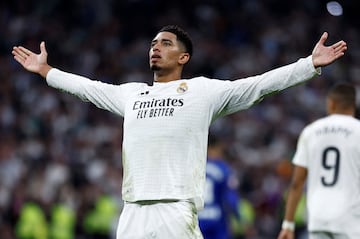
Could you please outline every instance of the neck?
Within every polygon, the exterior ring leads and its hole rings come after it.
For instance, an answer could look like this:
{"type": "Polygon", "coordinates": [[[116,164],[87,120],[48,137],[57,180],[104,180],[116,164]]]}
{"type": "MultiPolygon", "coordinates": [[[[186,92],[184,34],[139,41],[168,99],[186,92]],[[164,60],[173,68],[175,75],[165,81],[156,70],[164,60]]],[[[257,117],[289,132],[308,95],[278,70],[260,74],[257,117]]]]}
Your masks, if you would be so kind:
{"type": "Polygon", "coordinates": [[[168,82],[177,80],[181,79],[181,70],[177,70],[170,72],[165,72],[161,70],[157,70],[159,71],[154,71],[154,82],[168,82]]]}
{"type": "Polygon", "coordinates": [[[335,110],[330,113],[333,114],[339,114],[344,115],[355,116],[355,111],[352,109],[341,109],[343,110],[337,109],[339,110],[335,110]]]}
{"type": "Polygon", "coordinates": [[[208,150],[208,156],[212,158],[222,158],[223,156],[223,152],[221,148],[215,147],[213,148],[209,147],[208,150]]]}

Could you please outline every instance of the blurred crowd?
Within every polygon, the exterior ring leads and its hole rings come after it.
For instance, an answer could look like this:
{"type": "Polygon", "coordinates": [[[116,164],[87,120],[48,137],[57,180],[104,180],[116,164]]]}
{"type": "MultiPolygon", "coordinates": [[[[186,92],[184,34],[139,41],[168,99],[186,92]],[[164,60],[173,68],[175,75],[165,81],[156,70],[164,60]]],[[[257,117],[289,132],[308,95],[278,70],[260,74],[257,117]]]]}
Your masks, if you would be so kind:
{"type": "Polygon", "coordinates": [[[237,233],[236,238],[257,239],[275,238],[279,228],[284,194],[291,175],[291,158],[295,149],[298,135],[305,125],[325,114],[324,94],[334,82],[343,81],[354,83],[360,91],[360,20],[357,13],[358,3],[348,0],[341,1],[344,11],[342,16],[332,16],[326,9],[326,1],[300,0],[289,1],[271,0],[189,0],[175,1],[153,0],[10,0],[3,0],[0,4],[0,171],[0,230],[2,239],[27,238],[52,238],[56,239],[113,238],[116,221],[122,206],[121,193],[122,171],[121,155],[122,131],[122,119],[108,112],[103,111],[72,96],[50,88],[41,77],[24,71],[19,64],[12,59],[11,50],[14,45],[22,45],[38,53],[40,41],[45,41],[49,55],[48,63],[63,70],[83,75],[93,79],[115,84],[127,82],[152,82],[152,74],[148,66],[148,52],[151,40],[163,25],[178,24],[188,31],[194,42],[194,56],[185,68],[185,77],[200,75],[221,79],[235,79],[262,73],[279,66],[294,62],[300,57],[308,56],[324,30],[329,32],[328,44],[344,39],[349,44],[346,56],[331,66],[323,68],[321,76],[307,83],[269,97],[250,109],[218,120],[211,126],[211,131],[221,137],[227,144],[228,157],[238,176],[240,196],[249,202],[255,213],[250,229],[237,233]]]}

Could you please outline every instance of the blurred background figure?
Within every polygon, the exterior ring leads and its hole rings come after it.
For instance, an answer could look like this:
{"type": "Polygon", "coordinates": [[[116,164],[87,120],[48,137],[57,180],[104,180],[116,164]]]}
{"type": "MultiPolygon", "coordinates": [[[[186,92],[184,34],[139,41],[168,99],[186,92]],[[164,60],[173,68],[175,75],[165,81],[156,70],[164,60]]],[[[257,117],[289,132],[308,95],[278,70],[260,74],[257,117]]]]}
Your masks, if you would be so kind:
{"type": "Polygon", "coordinates": [[[227,161],[224,150],[225,150],[224,146],[225,142],[218,138],[213,134],[209,134],[208,153],[206,169],[205,205],[203,210],[199,211],[199,225],[205,239],[228,239],[233,238],[232,235],[230,220],[233,215],[239,221],[241,216],[239,211],[240,197],[237,192],[238,186],[238,180],[227,161]]]}
{"type": "Polygon", "coordinates": [[[360,150],[359,146],[360,138],[360,121],[354,117],[356,110],[356,90],[352,84],[342,83],[334,85],[329,91],[326,98],[326,107],[328,115],[317,120],[306,126],[300,134],[295,154],[293,158],[294,170],[287,198],[284,218],[278,239],[293,239],[295,234],[295,218],[296,210],[302,197],[305,184],[307,182],[306,202],[308,217],[307,228],[309,232],[309,239],[345,239],[360,238],[360,216],[360,150]]]}

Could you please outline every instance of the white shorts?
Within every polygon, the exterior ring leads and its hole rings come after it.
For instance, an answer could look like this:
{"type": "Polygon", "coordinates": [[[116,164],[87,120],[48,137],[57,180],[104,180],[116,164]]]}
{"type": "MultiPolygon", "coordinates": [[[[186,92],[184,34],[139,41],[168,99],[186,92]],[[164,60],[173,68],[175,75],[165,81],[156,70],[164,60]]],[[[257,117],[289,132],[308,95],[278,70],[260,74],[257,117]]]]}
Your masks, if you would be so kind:
{"type": "Polygon", "coordinates": [[[309,235],[309,239],[355,239],[360,238],[360,234],[342,233],[333,233],[317,231],[318,232],[310,232],[309,235]]]}
{"type": "Polygon", "coordinates": [[[197,212],[194,204],[188,201],[146,201],[138,203],[133,203],[125,202],[118,224],[116,239],[203,239],[201,232],[199,228],[197,212]]]}

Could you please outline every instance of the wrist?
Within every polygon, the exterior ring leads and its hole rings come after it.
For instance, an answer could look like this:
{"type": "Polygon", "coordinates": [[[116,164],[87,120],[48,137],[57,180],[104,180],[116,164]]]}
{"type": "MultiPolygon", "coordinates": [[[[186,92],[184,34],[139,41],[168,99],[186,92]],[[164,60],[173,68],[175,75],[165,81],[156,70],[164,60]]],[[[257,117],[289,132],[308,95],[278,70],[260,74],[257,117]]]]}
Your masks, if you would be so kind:
{"type": "Polygon", "coordinates": [[[43,64],[45,65],[41,66],[38,73],[44,78],[46,79],[47,74],[51,69],[52,67],[47,64],[43,64]]]}
{"type": "Polygon", "coordinates": [[[292,221],[284,220],[282,223],[282,229],[292,231],[292,233],[295,229],[295,223],[292,221]]]}
{"type": "Polygon", "coordinates": [[[316,68],[320,66],[318,64],[316,60],[316,59],[313,54],[311,56],[313,65],[315,69],[316,68]]]}

